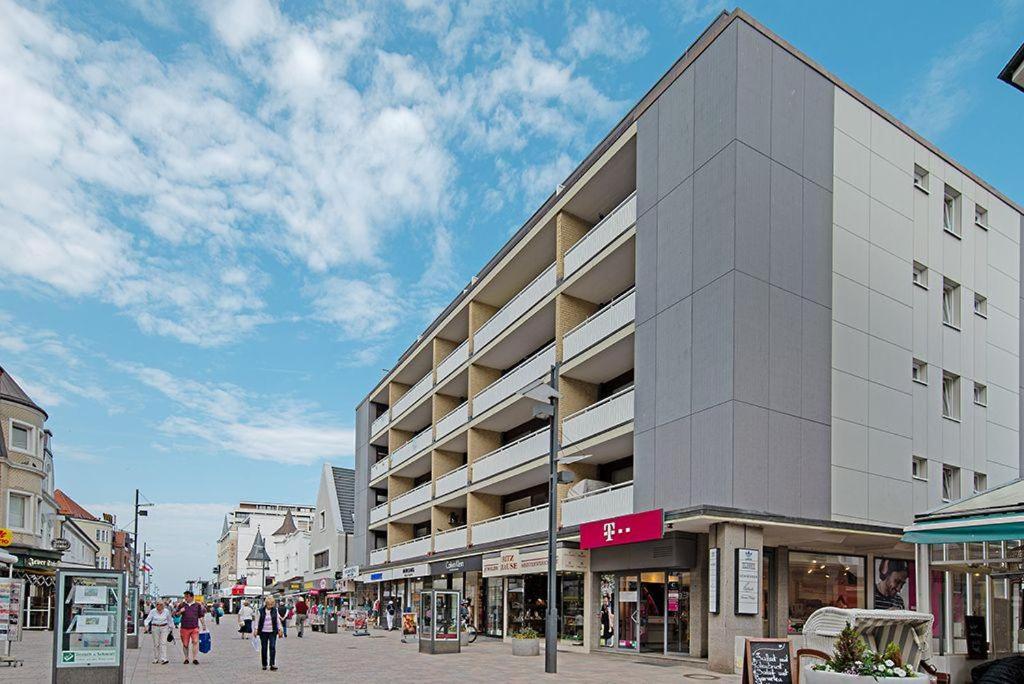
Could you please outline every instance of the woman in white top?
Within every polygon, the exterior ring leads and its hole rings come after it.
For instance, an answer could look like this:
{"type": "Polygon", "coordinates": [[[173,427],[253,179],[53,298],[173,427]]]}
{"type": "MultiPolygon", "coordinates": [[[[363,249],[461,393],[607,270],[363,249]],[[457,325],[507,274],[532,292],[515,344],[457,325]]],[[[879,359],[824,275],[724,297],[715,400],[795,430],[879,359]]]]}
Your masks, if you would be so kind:
{"type": "Polygon", "coordinates": [[[153,639],[154,655],[153,663],[167,664],[167,640],[173,621],[171,613],[162,600],[158,600],[155,607],[150,610],[143,624],[150,630],[153,639]]]}

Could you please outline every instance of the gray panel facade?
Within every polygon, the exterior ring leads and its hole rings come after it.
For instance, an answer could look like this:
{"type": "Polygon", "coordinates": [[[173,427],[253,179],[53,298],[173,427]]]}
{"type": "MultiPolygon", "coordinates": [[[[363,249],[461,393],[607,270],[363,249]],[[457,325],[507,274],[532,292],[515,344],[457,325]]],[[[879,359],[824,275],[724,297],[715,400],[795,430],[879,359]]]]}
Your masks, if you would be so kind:
{"type": "Polygon", "coordinates": [[[370,504],[368,497],[370,434],[370,402],[366,400],[356,408],[356,444],[354,457],[356,478],[355,487],[355,531],[353,537],[355,556],[349,563],[353,565],[367,565],[369,559],[368,530],[370,504]]]}
{"type": "Polygon", "coordinates": [[[822,520],[830,517],[831,320],[833,85],[740,20],[720,35],[638,120],[637,322],[635,352],[635,508],[676,510],[704,503],[822,520]]]}

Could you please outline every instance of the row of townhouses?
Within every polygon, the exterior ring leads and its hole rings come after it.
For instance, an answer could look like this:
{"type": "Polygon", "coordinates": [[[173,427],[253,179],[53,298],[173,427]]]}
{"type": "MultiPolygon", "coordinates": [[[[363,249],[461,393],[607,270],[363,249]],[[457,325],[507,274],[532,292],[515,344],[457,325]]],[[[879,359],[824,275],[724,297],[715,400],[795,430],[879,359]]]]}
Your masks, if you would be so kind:
{"type": "Polygon", "coordinates": [[[915,514],[1021,476],[1021,207],[743,11],[721,14],[399,358],[356,408],[355,563],[370,594],[409,607],[426,587],[459,589],[471,600],[476,627],[495,638],[544,625],[549,507],[556,506],[559,637],[588,650],[691,655],[724,672],[733,670],[735,637],[797,634],[819,606],[917,608],[936,615],[935,651],[950,657],[966,652],[964,616],[990,615],[1009,599],[1007,581],[976,576],[954,558],[918,554],[900,538],[915,514]],[[628,520],[648,520],[660,516],[655,540],[581,548],[581,524],[611,520],[605,539],[629,539],[628,520]],[[555,425],[523,389],[550,379],[553,368],[560,401],[555,425]],[[552,429],[564,482],[550,501],[547,488],[552,429]]]}

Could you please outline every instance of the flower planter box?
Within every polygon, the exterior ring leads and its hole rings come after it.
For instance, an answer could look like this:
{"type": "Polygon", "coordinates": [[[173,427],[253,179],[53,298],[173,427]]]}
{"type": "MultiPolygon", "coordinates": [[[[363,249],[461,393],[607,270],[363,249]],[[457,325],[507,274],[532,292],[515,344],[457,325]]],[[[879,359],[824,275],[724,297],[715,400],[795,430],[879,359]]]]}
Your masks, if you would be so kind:
{"type": "Polygon", "coordinates": [[[882,677],[876,678],[866,675],[854,675],[832,672],[814,670],[807,666],[802,670],[800,681],[804,684],[894,684],[901,681],[923,681],[921,677],[882,677]]]}
{"type": "Polygon", "coordinates": [[[518,639],[512,638],[512,652],[513,656],[538,656],[540,652],[539,645],[539,639],[518,639]]]}

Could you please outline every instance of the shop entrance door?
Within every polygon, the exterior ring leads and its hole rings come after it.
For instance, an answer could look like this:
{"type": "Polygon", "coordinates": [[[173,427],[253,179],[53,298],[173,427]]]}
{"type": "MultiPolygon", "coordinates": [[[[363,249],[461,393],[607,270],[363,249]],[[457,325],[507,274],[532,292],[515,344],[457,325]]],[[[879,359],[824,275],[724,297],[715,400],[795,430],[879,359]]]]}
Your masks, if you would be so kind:
{"type": "Polygon", "coordinates": [[[639,646],[640,626],[641,622],[638,602],[639,592],[639,577],[635,575],[620,575],[619,580],[618,601],[617,640],[618,648],[622,649],[637,650],[639,646]]]}
{"type": "Polygon", "coordinates": [[[639,601],[640,632],[639,645],[639,651],[664,653],[665,626],[665,596],[665,572],[643,572],[641,576],[641,585],[639,601]]]}
{"type": "Polygon", "coordinates": [[[666,653],[689,653],[690,585],[690,572],[673,572],[668,574],[666,588],[666,653]]]}

